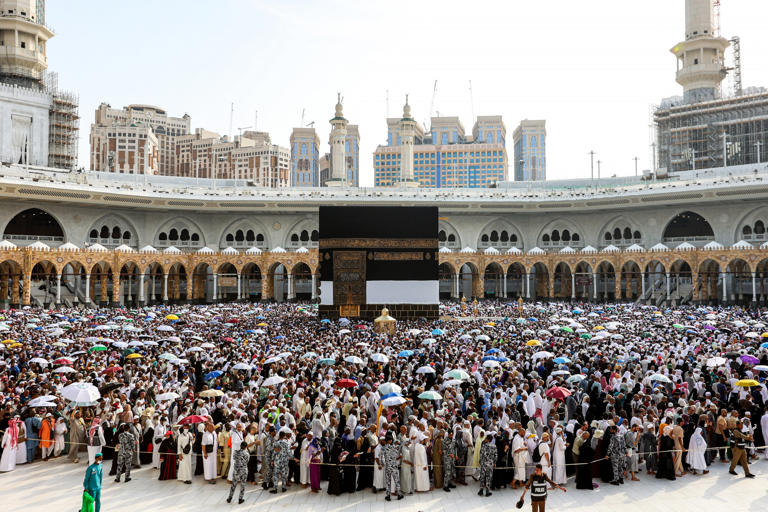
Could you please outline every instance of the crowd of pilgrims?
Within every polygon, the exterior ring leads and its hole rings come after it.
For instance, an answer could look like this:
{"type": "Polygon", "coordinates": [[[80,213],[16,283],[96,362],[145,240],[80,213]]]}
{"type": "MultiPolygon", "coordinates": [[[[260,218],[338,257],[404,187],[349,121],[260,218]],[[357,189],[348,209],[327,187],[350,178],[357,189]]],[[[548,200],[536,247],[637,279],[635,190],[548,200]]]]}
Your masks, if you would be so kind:
{"type": "Polygon", "coordinates": [[[398,322],[395,336],[376,335],[370,322],[317,320],[313,306],[298,304],[232,304],[89,310],[7,310],[0,319],[0,393],[2,445],[0,472],[62,456],[75,463],[103,452],[110,475],[118,475],[118,444],[130,467],[154,466],[161,480],[246,480],[276,493],[292,483],[334,495],[370,490],[401,495],[472,484],[486,497],[492,490],[521,487],[539,463],[556,484],[565,484],[571,476],[577,489],[593,490],[601,482],[620,485],[644,473],[671,480],[687,474],[705,473],[717,459],[746,467],[737,443],[751,460],[766,454],[768,335],[759,310],[683,306],[668,310],[630,304],[527,303],[523,306],[487,300],[473,305],[441,304],[441,320],[398,322]],[[75,382],[90,382],[101,391],[92,404],[73,404],[60,396],[62,389],[75,382]],[[247,463],[233,464],[242,445],[247,452],[247,463]],[[739,379],[756,379],[759,386],[737,387],[739,379]]]}

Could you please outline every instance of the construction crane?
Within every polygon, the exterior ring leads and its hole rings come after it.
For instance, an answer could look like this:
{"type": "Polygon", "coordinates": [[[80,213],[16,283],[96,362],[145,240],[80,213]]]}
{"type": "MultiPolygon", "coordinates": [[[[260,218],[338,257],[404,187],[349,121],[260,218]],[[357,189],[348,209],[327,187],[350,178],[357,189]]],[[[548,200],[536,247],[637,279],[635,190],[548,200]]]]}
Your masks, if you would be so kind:
{"type": "Polygon", "coordinates": [[[735,96],[741,96],[743,91],[742,82],[741,57],[740,48],[740,39],[737,35],[728,40],[733,44],[733,55],[734,63],[733,72],[734,70],[733,79],[733,92],[735,96]]]}
{"type": "Polygon", "coordinates": [[[721,1],[719,0],[715,0],[713,5],[714,9],[715,27],[715,37],[720,37],[721,31],[721,17],[720,13],[721,1]]]}
{"type": "Polygon", "coordinates": [[[254,128],[253,126],[248,126],[244,127],[239,127],[237,128],[239,132],[239,136],[242,137],[243,130],[246,130],[254,128]]]}
{"type": "Polygon", "coordinates": [[[428,131],[431,131],[431,118],[433,117],[434,113],[434,107],[437,89],[437,85],[438,81],[436,79],[434,82],[433,90],[430,107],[430,130],[428,131]]]}

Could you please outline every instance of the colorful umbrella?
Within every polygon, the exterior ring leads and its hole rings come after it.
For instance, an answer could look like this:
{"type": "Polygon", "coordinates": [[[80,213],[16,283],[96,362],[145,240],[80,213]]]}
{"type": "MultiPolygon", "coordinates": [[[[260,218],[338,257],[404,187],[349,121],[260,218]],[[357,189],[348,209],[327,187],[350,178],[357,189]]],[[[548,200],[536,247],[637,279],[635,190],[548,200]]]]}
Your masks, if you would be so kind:
{"type": "Polygon", "coordinates": [[[418,396],[419,399],[426,400],[441,400],[443,396],[439,393],[435,391],[429,390],[431,391],[425,391],[419,395],[418,396]]]}
{"type": "Polygon", "coordinates": [[[568,389],[557,386],[547,389],[545,393],[547,397],[552,398],[563,401],[572,394],[568,389]]]}
{"type": "Polygon", "coordinates": [[[751,379],[743,379],[736,382],[735,385],[741,387],[755,387],[760,385],[758,381],[751,379]]]}
{"type": "Polygon", "coordinates": [[[341,379],[335,383],[336,386],[344,388],[350,388],[358,386],[357,382],[351,379],[341,379]]]}

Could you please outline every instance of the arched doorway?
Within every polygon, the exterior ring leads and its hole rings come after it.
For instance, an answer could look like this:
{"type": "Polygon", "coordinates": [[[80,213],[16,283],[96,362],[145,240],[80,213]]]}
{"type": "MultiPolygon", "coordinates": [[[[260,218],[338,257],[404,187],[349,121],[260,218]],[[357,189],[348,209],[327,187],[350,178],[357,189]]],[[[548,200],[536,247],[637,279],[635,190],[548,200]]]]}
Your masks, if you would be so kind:
{"type": "Polygon", "coordinates": [[[155,304],[163,300],[164,269],[159,263],[150,263],[144,270],[140,279],[142,283],[139,293],[139,301],[148,304],[155,304]]]}
{"type": "Polygon", "coordinates": [[[260,268],[254,263],[247,263],[241,271],[242,298],[255,302],[261,298],[262,276],[260,268]]]}
{"type": "Polygon", "coordinates": [[[666,275],[666,270],[663,264],[657,260],[651,260],[645,267],[643,273],[642,292],[641,290],[642,299],[648,304],[659,305],[663,299],[665,289],[666,275]]]}
{"type": "Polygon", "coordinates": [[[726,289],[728,301],[734,303],[743,304],[751,302],[753,297],[752,284],[752,274],[748,263],[742,259],[738,258],[729,262],[726,268],[725,276],[727,283],[726,289]]]}
{"type": "Polygon", "coordinates": [[[312,272],[309,266],[305,263],[302,262],[295,265],[291,273],[291,278],[289,284],[289,299],[294,300],[303,300],[307,301],[313,298],[312,286],[313,286],[312,272]]]}
{"type": "Polygon", "coordinates": [[[41,261],[34,265],[31,272],[30,287],[30,303],[33,305],[41,306],[46,308],[56,303],[57,285],[56,287],[57,277],[57,273],[56,269],[52,263],[48,261],[41,261]]]}
{"type": "Polygon", "coordinates": [[[287,296],[287,271],[285,266],[280,261],[272,264],[268,273],[266,281],[267,286],[262,289],[263,300],[269,300],[271,299],[277,302],[283,302],[287,296]]]}
{"type": "Polygon", "coordinates": [[[517,298],[525,296],[525,284],[526,272],[524,266],[520,263],[517,262],[510,265],[507,270],[506,279],[506,287],[507,297],[513,297],[517,298]]]}
{"type": "Polygon", "coordinates": [[[460,267],[459,276],[459,291],[460,297],[465,297],[468,299],[475,297],[481,297],[483,293],[483,289],[479,270],[473,263],[467,262],[460,267]]]}
{"type": "Polygon", "coordinates": [[[112,288],[113,275],[111,267],[108,263],[102,261],[97,263],[92,266],[89,274],[88,293],[86,297],[89,301],[101,306],[107,306],[112,300],[112,296],[111,292],[112,288]]]}
{"type": "Polygon", "coordinates": [[[457,298],[459,293],[455,277],[455,272],[452,266],[448,263],[441,263],[438,269],[439,277],[439,295],[441,300],[452,298],[457,298]]]}
{"type": "Polygon", "coordinates": [[[668,293],[667,302],[676,305],[678,305],[689,302],[692,298],[693,293],[692,278],[692,270],[688,262],[681,260],[676,260],[670,267],[669,278],[669,282],[667,286],[668,293]]]}
{"type": "Polygon", "coordinates": [[[529,298],[533,299],[549,297],[550,293],[549,285],[550,279],[549,272],[545,264],[541,262],[537,262],[531,269],[531,272],[529,276],[529,282],[528,286],[529,298]]]}
{"type": "Polygon", "coordinates": [[[230,263],[223,263],[217,270],[217,297],[215,297],[216,302],[233,301],[239,299],[238,282],[238,274],[236,268],[230,263]]]}
{"type": "Polygon", "coordinates": [[[642,290],[642,273],[638,264],[633,261],[628,261],[623,264],[621,272],[621,278],[620,291],[623,299],[629,301],[634,301],[638,299],[642,290]]]}
{"type": "Polygon", "coordinates": [[[487,298],[503,298],[504,296],[503,270],[498,263],[492,262],[486,266],[483,277],[484,285],[484,292],[483,296],[487,298]]]}
{"type": "Polygon", "coordinates": [[[558,298],[569,299],[574,298],[574,281],[575,279],[568,264],[564,262],[561,262],[556,265],[554,272],[554,286],[553,284],[554,297],[558,298]]]}
{"type": "Polygon", "coordinates": [[[719,291],[720,287],[724,281],[721,275],[721,268],[718,262],[712,259],[707,259],[700,263],[697,282],[694,286],[698,291],[699,302],[707,304],[715,304],[724,296],[719,291]]]}
{"type": "Polygon", "coordinates": [[[200,263],[195,268],[193,272],[193,285],[192,302],[198,304],[204,304],[215,300],[212,289],[213,285],[213,279],[212,281],[213,272],[212,267],[206,263],[200,263]]]}
{"type": "Polygon", "coordinates": [[[594,285],[592,267],[584,261],[577,263],[574,272],[575,294],[577,298],[584,300],[589,300],[595,296],[594,291],[594,285]]]}
{"type": "Polygon", "coordinates": [[[20,265],[16,261],[8,260],[0,263],[0,305],[4,308],[11,306],[16,307],[21,304],[22,294],[22,270],[20,265]]]}
{"type": "Polygon", "coordinates": [[[122,266],[120,272],[120,290],[119,299],[121,304],[131,306],[138,304],[139,300],[140,278],[140,273],[139,268],[134,262],[128,262],[122,266]]]}
{"type": "Polygon", "coordinates": [[[597,290],[598,299],[605,301],[614,300],[616,293],[615,288],[616,278],[614,265],[607,261],[600,262],[596,268],[597,290]]]}
{"type": "Polygon", "coordinates": [[[36,241],[40,241],[51,246],[58,246],[64,242],[64,232],[60,224],[52,215],[45,211],[38,208],[32,208],[23,211],[14,216],[6,225],[3,234],[3,239],[11,240],[18,245],[27,245],[36,241]]]}

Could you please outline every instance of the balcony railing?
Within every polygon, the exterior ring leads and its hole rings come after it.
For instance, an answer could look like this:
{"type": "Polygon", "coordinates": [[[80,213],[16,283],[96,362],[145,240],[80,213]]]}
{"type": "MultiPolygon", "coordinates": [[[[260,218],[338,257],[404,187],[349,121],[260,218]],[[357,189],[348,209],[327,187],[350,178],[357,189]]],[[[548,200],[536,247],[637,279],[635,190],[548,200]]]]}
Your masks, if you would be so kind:
{"type": "Polygon", "coordinates": [[[21,242],[16,245],[27,245],[39,241],[45,243],[50,246],[58,246],[64,242],[64,238],[60,236],[50,236],[28,235],[14,235],[4,234],[1,238],[14,242],[21,242]]]}

